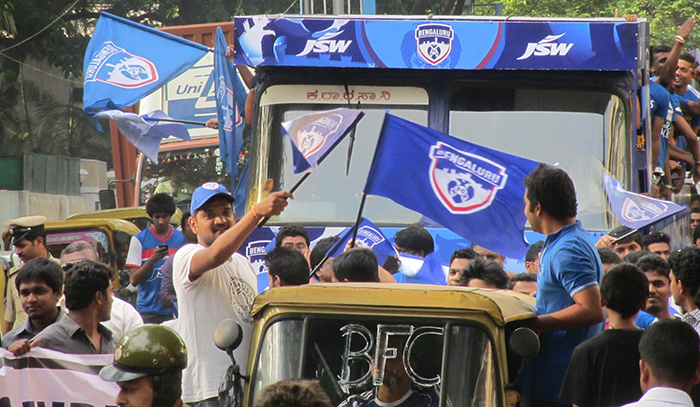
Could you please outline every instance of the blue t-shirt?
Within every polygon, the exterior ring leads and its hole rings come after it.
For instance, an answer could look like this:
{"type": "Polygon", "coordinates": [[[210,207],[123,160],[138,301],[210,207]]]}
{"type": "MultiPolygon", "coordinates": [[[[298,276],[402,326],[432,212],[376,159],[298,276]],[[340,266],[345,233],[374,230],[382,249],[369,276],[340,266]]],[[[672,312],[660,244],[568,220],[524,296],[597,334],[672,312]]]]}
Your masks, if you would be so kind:
{"type": "MultiPolygon", "coordinates": [[[[598,253],[581,223],[577,221],[548,236],[541,252],[540,269],[538,276],[538,291],[536,299],[536,310],[538,315],[550,314],[564,309],[574,304],[573,297],[585,289],[599,285],[603,274],[602,266],[598,253]]],[[[591,338],[603,330],[604,321],[589,328],[565,331],[545,332],[540,335],[541,348],[536,360],[537,371],[536,382],[536,399],[565,404],[568,403],[558,397],[574,348],[584,341],[591,338]]],[[[526,395],[531,395],[532,368],[525,370],[519,381],[526,395]]]]}
{"type": "Polygon", "coordinates": [[[664,123],[661,132],[661,140],[659,154],[656,167],[664,168],[664,162],[668,149],[668,139],[672,122],[674,121],[674,109],[671,100],[671,96],[667,90],[657,83],[652,81],[650,84],[650,100],[649,104],[651,117],[659,117],[664,119],[664,123]]]}
{"type": "MultiPolygon", "coordinates": [[[[685,91],[687,92],[680,94],[676,94],[679,98],[685,101],[690,101],[699,102],[700,100],[694,93],[688,90],[685,91]]],[[[693,127],[700,127],[700,115],[693,115],[691,121],[690,119],[689,124],[693,127]]]]}
{"type": "MultiPolygon", "coordinates": [[[[181,232],[172,228],[170,234],[166,239],[162,240],[156,236],[151,227],[135,235],[132,239],[126,266],[132,268],[140,268],[153,254],[156,248],[162,244],[167,244],[169,249],[169,256],[174,255],[176,251],[187,242],[181,232]]],[[[141,313],[152,313],[164,315],[173,314],[175,309],[168,307],[163,307],[161,300],[158,294],[160,292],[162,275],[161,270],[168,256],[156,262],[145,278],[138,284],[137,303],[137,310],[141,313]]]]}
{"type": "MultiPolygon", "coordinates": [[[[409,391],[402,399],[390,404],[393,407],[438,407],[439,403],[439,397],[432,388],[428,390],[422,389],[409,391]]],[[[351,395],[337,407],[385,407],[389,405],[376,399],[376,388],[357,395],[351,395]]]]}

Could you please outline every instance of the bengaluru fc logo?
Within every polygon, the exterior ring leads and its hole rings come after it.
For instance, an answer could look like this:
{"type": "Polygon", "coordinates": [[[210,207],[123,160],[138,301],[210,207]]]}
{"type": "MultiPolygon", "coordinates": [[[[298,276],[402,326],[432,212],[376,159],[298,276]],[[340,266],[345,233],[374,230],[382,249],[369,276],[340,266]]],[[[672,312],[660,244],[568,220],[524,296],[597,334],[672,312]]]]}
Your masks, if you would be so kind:
{"type": "Polygon", "coordinates": [[[504,167],[492,161],[475,154],[464,152],[442,142],[438,142],[436,145],[432,146],[429,155],[432,160],[429,174],[431,185],[435,194],[446,208],[453,214],[469,214],[478,212],[489,207],[495,198],[498,191],[506,185],[508,176],[504,167]]]}
{"type": "Polygon", "coordinates": [[[434,66],[440,63],[449,56],[452,48],[452,43],[454,36],[454,31],[450,25],[432,23],[419,25],[416,29],[415,34],[417,45],[418,54],[427,62],[434,66]]]}
{"type": "Polygon", "coordinates": [[[363,226],[358,229],[357,233],[356,242],[360,246],[366,248],[371,249],[375,246],[385,241],[385,239],[381,233],[375,229],[369,226],[363,226]]]}
{"type": "Polygon", "coordinates": [[[626,198],[622,208],[622,217],[626,220],[632,222],[648,221],[661,216],[666,212],[668,207],[664,204],[659,202],[652,202],[646,201],[636,202],[630,198],[626,198]]]}
{"type": "Polygon", "coordinates": [[[158,80],[158,73],[155,65],[150,61],[144,58],[132,54],[128,52],[123,48],[116,46],[113,42],[109,41],[103,44],[101,49],[92,56],[85,73],[85,82],[92,82],[97,81],[124,88],[138,88],[152,83],[158,80]]]}
{"type": "Polygon", "coordinates": [[[331,134],[333,134],[339,130],[343,121],[343,116],[339,114],[330,114],[322,117],[305,126],[296,133],[296,144],[303,157],[307,158],[322,149],[331,134]]]}
{"type": "Polygon", "coordinates": [[[223,124],[222,128],[226,131],[232,131],[234,127],[239,125],[242,123],[242,119],[239,113],[237,106],[234,102],[234,96],[233,91],[226,86],[225,77],[220,76],[217,89],[217,99],[221,108],[223,119],[223,124]]]}

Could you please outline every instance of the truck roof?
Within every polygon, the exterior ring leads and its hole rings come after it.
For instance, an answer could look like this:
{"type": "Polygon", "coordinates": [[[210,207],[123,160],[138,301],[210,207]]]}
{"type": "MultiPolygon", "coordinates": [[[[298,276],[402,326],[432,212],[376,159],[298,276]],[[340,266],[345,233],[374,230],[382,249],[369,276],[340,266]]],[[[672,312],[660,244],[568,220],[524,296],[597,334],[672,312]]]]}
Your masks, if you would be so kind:
{"type": "Polygon", "coordinates": [[[360,313],[363,308],[383,308],[425,310],[440,310],[440,315],[457,318],[470,313],[486,313],[499,325],[518,320],[536,317],[533,297],[506,290],[501,290],[416,284],[358,283],[337,283],[335,284],[312,284],[294,287],[280,287],[269,290],[256,297],[251,314],[256,315],[268,307],[288,306],[297,309],[308,309],[341,310],[345,309],[360,313]]]}

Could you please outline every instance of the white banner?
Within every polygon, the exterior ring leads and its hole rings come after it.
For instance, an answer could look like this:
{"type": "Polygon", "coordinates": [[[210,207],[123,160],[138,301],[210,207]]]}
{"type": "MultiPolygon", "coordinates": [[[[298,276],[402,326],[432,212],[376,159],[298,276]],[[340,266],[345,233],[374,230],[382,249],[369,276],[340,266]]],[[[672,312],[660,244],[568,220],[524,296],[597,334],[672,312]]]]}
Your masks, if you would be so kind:
{"type": "Polygon", "coordinates": [[[5,349],[0,349],[0,407],[40,407],[63,406],[98,407],[115,406],[115,400],[120,388],[113,382],[106,382],[99,377],[98,372],[104,366],[112,362],[114,355],[78,355],[66,354],[41,348],[36,348],[22,356],[16,357],[5,349]]]}

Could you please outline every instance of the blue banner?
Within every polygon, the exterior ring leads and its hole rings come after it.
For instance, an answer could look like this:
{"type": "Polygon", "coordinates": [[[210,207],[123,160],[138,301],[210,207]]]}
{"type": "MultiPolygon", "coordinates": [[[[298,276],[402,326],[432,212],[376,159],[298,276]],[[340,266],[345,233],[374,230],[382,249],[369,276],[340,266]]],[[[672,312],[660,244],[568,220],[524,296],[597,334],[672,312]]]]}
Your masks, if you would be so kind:
{"type": "Polygon", "coordinates": [[[475,244],[512,258],[523,258],[529,246],[524,236],[525,216],[523,199],[525,190],[523,179],[538,166],[537,162],[479,146],[397,117],[387,113],[385,118],[364,192],[368,194],[386,197],[435,221],[475,244]]]}
{"type": "Polygon", "coordinates": [[[364,115],[363,111],[343,108],[323,112],[305,115],[293,120],[282,123],[282,133],[291,140],[293,156],[293,162],[294,174],[314,171],[318,165],[352,129],[364,115]]]}
{"type": "Polygon", "coordinates": [[[683,211],[687,206],[680,206],[672,202],[656,199],[627,191],[616,181],[612,177],[606,173],[603,177],[604,187],[610,204],[619,222],[628,227],[635,229],[641,229],[655,224],[683,211]]]}
{"type": "Polygon", "coordinates": [[[86,51],[83,70],[84,74],[84,111],[90,114],[102,109],[118,109],[132,105],[141,99],[191,67],[207,53],[208,47],[138,24],[126,19],[102,12],[86,51]]]}
{"type": "MultiPolygon", "coordinates": [[[[392,244],[383,234],[379,228],[366,218],[362,217],[357,232],[356,241],[356,245],[373,250],[377,256],[379,266],[383,265],[387,257],[393,257],[398,253],[392,244]]],[[[327,251],[327,256],[331,258],[336,258],[343,252],[346,245],[352,238],[355,224],[344,231],[339,240],[332,248],[327,251]]]]}
{"type": "Polygon", "coordinates": [[[225,164],[228,172],[234,176],[238,174],[237,161],[238,155],[243,143],[242,138],[244,123],[241,114],[245,105],[241,105],[235,95],[246,95],[245,89],[237,74],[233,65],[226,55],[228,47],[222,30],[218,26],[217,31],[214,54],[214,79],[216,94],[216,105],[220,146],[220,158],[225,164]]]}
{"type": "Polygon", "coordinates": [[[417,69],[562,69],[585,70],[635,70],[637,66],[639,24],[616,21],[482,21],[370,19],[348,19],[236,17],[234,21],[236,34],[236,64],[286,66],[306,66],[417,69]]]}

